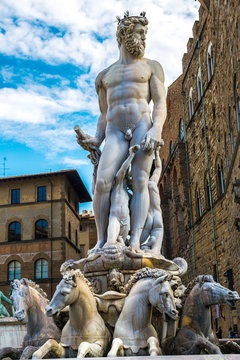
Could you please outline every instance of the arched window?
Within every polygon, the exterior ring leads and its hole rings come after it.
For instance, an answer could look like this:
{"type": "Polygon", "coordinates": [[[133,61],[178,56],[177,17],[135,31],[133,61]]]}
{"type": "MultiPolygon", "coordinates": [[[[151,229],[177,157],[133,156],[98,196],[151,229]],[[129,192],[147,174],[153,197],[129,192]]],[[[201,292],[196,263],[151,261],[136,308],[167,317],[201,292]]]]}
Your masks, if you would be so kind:
{"type": "Polygon", "coordinates": [[[72,223],[68,222],[68,237],[71,241],[71,224],[72,223]]]}
{"type": "Polygon", "coordinates": [[[208,76],[208,80],[210,81],[213,75],[214,69],[214,60],[213,56],[212,43],[210,43],[208,47],[207,56],[207,64],[208,76]]]}
{"type": "Polygon", "coordinates": [[[44,219],[39,219],[35,224],[35,238],[38,239],[44,238],[48,238],[48,222],[44,219]]]}
{"type": "Polygon", "coordinates": [[[206,172],[204,184],[205,184],[205,197],[206,207],[207,209],[210,208],[210,207],[212,203],[211,193],[210,186],[208,178],[208,174],[206,172]]]}
{"type": "Polygon", "coordinates": [[[78,248],[78,232],[79,231],[75,230],[75,244],[78,248]]]}
{"type": "Polygon", "coordinates": [[[14,241],[20,241],[21,239],[21,224],[18,222],[13,222],[9,224],[8,231],[8,240],[9,242],[14,241]]]}
{"type": "Polygon", "coordinates": [[[35,279],[44,279],[48,278],[48,261],[44,259],[40,258],[42,259],[38,259],[35,263],[35,279]]]}
{"type": "Polygon", "coordinates": [[[202,97],[203,93],[202,92],[201,77],[201,70],[199,67],[197,78],[197,86],[198,100],[200,101],[202,97]]]}
{"type": "Polygon", "coordinates": [[[170,144],[170,155],[174,154],[173,153],[173,149],[174,151],[173,146],[173,142],[171,139],[170,144]]]}
{"type": "Polygon", "coordinates": [[[224,177],[223,165],[223,161],[221,160],[222,161],[217,164],[217,182],[218,192],[219,196],[223,194],[225,190],[224,177]]]}
{"type": "Polygon", "coordinates": [[[199,189],[196,189],[196,212],[197,218],[198,218],[202,216],[202,211],[201,198],[199,189]]]}
{"type": "Polygon", "coordinates": [[[13,260],[15,261],[11,261],[8,265],[8,280],[10,281],[16,279],[20,279],[21,277],[21,264],[17,261],[13,260]]]}
{"type": "Polygon", "coordinates": [[[194,111],[193,98],[193,90],[191,86],[189,93],[189,119],[191,119],[193,115],[194,111]]]}
{"type": "Polygon", "coordinates": [[[179,126],[179,141],[182,142],[184,138],[184,130],[183,123],[183,119],[180,119],[179,126]]]}

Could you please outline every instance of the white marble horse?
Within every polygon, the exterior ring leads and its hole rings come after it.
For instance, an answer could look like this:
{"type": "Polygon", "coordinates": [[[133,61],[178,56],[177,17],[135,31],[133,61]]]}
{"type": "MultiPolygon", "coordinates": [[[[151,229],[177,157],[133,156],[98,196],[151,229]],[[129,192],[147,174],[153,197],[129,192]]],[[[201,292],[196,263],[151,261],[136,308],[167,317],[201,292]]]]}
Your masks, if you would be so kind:
{"type": "Polygon", "coordinates": [[[62,310],[65,306],[69,305],[69,319],[62,331],[61,343],[51,340],[47,341],[40,349],[33,354],[33,359],[38,359],[42,358],[50,352],[54,352],[55,356],[64,358],[73,356],[75,350],[77,353],[77,358],[81,358],[86,356],[97,357],[101,357],[105,355],[108,346],[111,340],[110,334],[102,318],[98,313],[97,306],[90,283],[79,270],[70,270],[63,273],[63,278],[59,284],[47,309],[47,315],[52,316],[62,310]]]}
{"type": "Polygon", "coordinates": [[[190,283],[186,291],[186,298],[183,309],[180,329],[176,337],[172,340],[168,346],[167,351],[168,354],[191,355],[204,353],[213,354],[221,354],[221,351],[219,347],[216,343],[215,336],[212,328],[211,317],[211,305],[221,304],[225,303],[231,306],[233,306],[236,301],[240,299],[237,292],[229,290],[213,280],[212,275],[199,275],[194,281],[190,283]]]}
{"type": "Polygon", "coordinates": [[[125,288],[128,295],[125,300],[122,311],[116,323],[113,337],[114,337],[111,349],[107,356],[119,356],[140,355],[150,355],[154,356],[162,354],[159,346],[157,334],[155,329],[151,323],[152,317],[152,308],[154,307],[162,313],[168,316],[175,321],[178,317],[172,289],[170,283],[172,276],[164,270],[145,268],[136,272],[130,279],[125,288]]]}
{"type": "Polygon", "coordinates": [[[0,359],[7,357],[14,359],[30,359],[34,351],[35,351],[49,339],[54,339],[59,342],[60,338],[60,331],[57,327],[52,318],[48,318],[46,314],[46,308],[49,302],[45,293],[39,286],[32,281],[27,279],[23,279],[19,280],[15,280],[11,282],[12,290],[11,298],[15,311],[16,318],[22,323],[26,324],[27,328],[27,333],[24,338],[23,342],[22,349],[17,349],[9,347],[0,350],[0,359]]]}

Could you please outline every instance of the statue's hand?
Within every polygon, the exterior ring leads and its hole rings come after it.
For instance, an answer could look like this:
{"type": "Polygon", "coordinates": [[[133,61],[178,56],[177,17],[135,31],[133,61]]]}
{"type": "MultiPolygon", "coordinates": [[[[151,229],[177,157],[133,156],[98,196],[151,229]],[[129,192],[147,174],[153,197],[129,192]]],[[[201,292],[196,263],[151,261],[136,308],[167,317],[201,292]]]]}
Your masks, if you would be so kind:
{"type": "Polygon", "coordinates": [[[157,139],[159,137],[157,136],[156,135],[156,131],[152,128],[149,130],[148,130],[143,139],[141,143],[142,145],[143,150],[145,150],[149,152],[150,154],[160,146],[161,143],[162,142],[157,139]]]}
{"type": "Polygon", "coordinates": [[[140,145],[137,144],[129,148],[129,154],[131,154],[135,153],[140,149],[140,145]]]}
{"type": "Polygon", "coordinates": [[[96,137],[92,137],[88,135],[85,139],[79,138],[77,135],[77,140],[78,144],[86,150],[95,150],[99,147],[101,143],[99,139],[96,137]]]}

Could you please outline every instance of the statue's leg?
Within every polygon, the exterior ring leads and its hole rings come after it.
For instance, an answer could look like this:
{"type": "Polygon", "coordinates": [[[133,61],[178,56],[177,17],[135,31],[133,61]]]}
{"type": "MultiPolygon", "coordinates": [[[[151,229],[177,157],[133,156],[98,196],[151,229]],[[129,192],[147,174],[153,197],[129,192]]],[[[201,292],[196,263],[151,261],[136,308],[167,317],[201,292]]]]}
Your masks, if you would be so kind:
{"type": "MultiPolygon", "coordinates": [[[[222,353],[219,347],[208,340],[204,338],[200,337],[197,341],[197,344],[195,344],[199,347],[200,351],[201,349],[206,351],[207,353],[212,354],[222,354],[222,353]]],[[[200,355],[200,352],[199,353],[200,355]]]]}
{"type": "Polygon", "coordinates": [[[163,236],[163,228],[158,228],[160,229],[153,229],[150,234],[149,243],[150,246],[152,251],[155,253],[160,255],[161,253],[162,244],[163,236]]]}
{"type": "Polygon", "coordinates": [[[221,348],[222,353],[227,354],[240,354],[240,347],[236,342],[232,341],[228,341],[225,343],[220,345],[220,350],[221,348]]]}
{"type": "Polygon", "coordinates": [[[123,346],[123,342],[120,338],[116,338],[114,339],[113,339],[111,348],[108,354],[107,353],[107,357],[117,357],[118,353],[121,352],[121,356],[124,356],[122,355],[124,350],[123,346]]]}
{"type": "Polygon", "coordinates": [[[36,351],[33,354],[32,359],[41,359],[50,351],[55,353],[55,357],[58,358],[64,358],[65,356],[65,351],[63,347],[59,344],[58,344],[56,340],[52,339],[50,339],[36,351]]]}
{"type": "Polygon", "coordinates": [[[212,343],[205,338],[201,337],[198,337],[190,348],[186,350],[179,353],[179,354],[184,355],[199,355],[201,352],[201,350],[206,351],[206,353],[211,354],[222,354],[220,348],[216,345],[212,343]]]}
{"type": "Polygon", "coordinates": [[[157,356],[162,355],[162,352],[159,346],[159,343],[157,338],[153,336],[151,337],[149,337],[147,341],[149,349],[149,355],[152,356],[157,356]]]}
{"type": "Polygon", "coordinates": [[[88,357],[99,357],[103,356],[103,352],[104,350],[100,343],[95,343],[83,342],[79,345],[78,350],[77,358],[82,358],[88,355],[88,357]]]}
{"type": "Polygon", "coordinates": [[[107,232],[107,244],[114,244],[118,241],[117,240],[120,230],[120,223],[117,217],[110,214],[109,221],[107,232]]]}
{"type": "Polygon", "coordinates": [[[31,359],[34,352],[38,350],[38,347],[34,346],[27,346],[23,351],[21,355],[20,360],[31,359]]]}
{"type": "MultiPolygon", "coordinates": [[[[147,218],[141,235],[140,240],[140,245],[142,245],[149,237],[153,224],[153,219],[151,211],[151,209],[149,209],[147,216],[147,218]]],[[[147,249],[147,246],[146,247],[147,249]]]]}
{"type": "Polygon", "coordinates": [[[120,228],[120,233],[118,239],[118,241],[124,245],[127,237],[129,233],[130,227],[130,217],[129,215],[126,221],[126,225],[122,225],[120,228]]]}
{"type": "Polygon", "coordinates": [[[8,357],[12,359],[13,360],[17,360],[19,359],[22,352],[22,350],[17,349],[10,347],[5,347],[0,350],[0,359],[8,358],[8,357]]]}
{"type": "Polygon", "coordinates": [[[115,125],[115,127],[111,126],[111,129],[107,131],[105,145],[103,151],[101,155],[97,173],[97,176],[93,204],[95,218],[96,224],[97,229],[98,239],[95,249],[100,248],[104,245],[104,236],[106,232],[108,223],[109,212],[110,204],[110,195],[115,175],[126,158],[128,154],[128,150],[129,146],[128,142],[125,140],[124,135],[115,125]]]}
{"type": "Polygon", "coordinates": [[[2,311],[3,316],[8,317],[10,317],[10,315],[5,307],[2,305],[3,306],[2,311]]]}
{"type": "MultiPolygon", "coordinates": [[[[140,239],[146,220],[149,209],[149,205],[150,203],[148,187],[149,175],[151,168],[153,160],[153,154],[151,155],[147,152],[140,149],[136,154],[133,160],[132,165],[132,173],[133,195],[131,202],[131,236],[130,245],[137,248],[140,248],[140,239]]],[[[144,135],[148,129],[146,124],[145,126],[137,128],[134,132],[133,137],[131,142],[131,146],[135,144],[141,144],[144,135]]]]}

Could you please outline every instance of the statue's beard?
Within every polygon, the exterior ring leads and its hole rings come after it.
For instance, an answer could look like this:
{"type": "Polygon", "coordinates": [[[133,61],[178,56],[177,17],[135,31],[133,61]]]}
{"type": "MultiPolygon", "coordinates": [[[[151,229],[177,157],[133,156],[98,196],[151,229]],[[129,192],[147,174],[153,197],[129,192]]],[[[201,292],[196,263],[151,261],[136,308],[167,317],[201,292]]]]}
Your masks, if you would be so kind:
{"type": "Polygon", "coordinates": [[[135,57],[142,57],[144,56],[145,48],[145,41],[143,40],[139,40],[137,39],[133,36],[128,35],[125,39],[125,45],[127,52],[135,57]]]}

